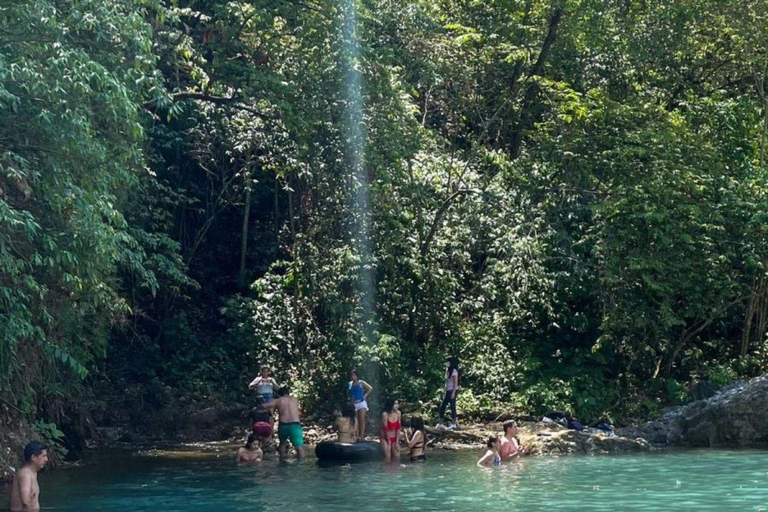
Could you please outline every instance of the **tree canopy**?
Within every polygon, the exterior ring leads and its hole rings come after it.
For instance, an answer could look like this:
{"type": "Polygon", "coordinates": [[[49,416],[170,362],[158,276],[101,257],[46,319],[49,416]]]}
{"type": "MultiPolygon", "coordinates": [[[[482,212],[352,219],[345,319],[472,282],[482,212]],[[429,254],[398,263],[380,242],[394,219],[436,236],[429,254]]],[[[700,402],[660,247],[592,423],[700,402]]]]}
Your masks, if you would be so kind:
{"type": "Polygon", "coordinates": [[[416,0],[405,2],[377,0],[67,0],[0,1],[0,398],[23,414],[54,421],[99,397],[139,416],[178,399],[239,401],[259,363],[270,362],[313,411],[327,410],[343,399],[347,372],[359,366],[381,394],[436,403],[446,355],[458,355],[462,371],[462,412],[569,410],[585,418],[637,418],[684,400],[687,387],[703,379],[721,384],[765,371],[768,357],[768,194],[766,138],[768,127],[768,12],[761,3],[706,0],[416,0]]]}

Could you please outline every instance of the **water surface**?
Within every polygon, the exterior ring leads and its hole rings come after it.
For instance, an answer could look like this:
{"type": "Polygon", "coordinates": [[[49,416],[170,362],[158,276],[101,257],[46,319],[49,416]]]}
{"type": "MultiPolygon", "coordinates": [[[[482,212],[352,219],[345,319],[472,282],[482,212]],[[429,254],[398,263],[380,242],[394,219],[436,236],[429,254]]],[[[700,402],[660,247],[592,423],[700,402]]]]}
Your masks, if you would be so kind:
{"type": "MultiPolygon", "coordinates": [[[[494,469],[481,469],[474,465],[482,451],[472,452],[429,453],[429,462],[388,467],[378,463],[320,466],[315,459],[280,464],[273,459],[258,465],[235,465],[233,453],[131,453],[119,452],[91,454],[85,467],[40,474],[42,508],[46,510],[117,512],[163,511],[250,512],[352,512],[438,511],[442,512],[507,511],[653,511],[660,510],[721,511],[768,511],[768,453],[759,451],[692,451],[657,454],[581,457],[532,457],[494,469]]],[[[2,490],[1,500],[7,504],[7,489],[2,490]]]]}

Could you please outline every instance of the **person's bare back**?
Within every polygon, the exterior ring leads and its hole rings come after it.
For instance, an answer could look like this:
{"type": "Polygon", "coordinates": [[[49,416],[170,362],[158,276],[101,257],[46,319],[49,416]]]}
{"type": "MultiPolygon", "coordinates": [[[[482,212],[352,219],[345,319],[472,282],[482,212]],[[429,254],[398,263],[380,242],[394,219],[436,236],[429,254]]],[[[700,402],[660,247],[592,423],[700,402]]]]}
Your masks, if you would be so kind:
{"type": "Polygon", "coordinates": [[[300,414],[297,400],[291,396],[286,395],[281,397],[276,400],[276,406],[280,423],[284,424],[291,423],[300,423],[300,414]]]}

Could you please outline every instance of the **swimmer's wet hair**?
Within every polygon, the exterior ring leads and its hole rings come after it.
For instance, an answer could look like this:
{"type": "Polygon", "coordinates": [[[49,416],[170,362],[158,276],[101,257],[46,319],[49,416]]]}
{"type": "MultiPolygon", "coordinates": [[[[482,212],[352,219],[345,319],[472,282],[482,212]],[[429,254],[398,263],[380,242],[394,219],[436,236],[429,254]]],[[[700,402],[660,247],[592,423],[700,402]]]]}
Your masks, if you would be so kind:
{"type": "Polygon", "coordinates": [[[493,444],[499,440],[499,438],[495,436],[490,436],[488,439],[486,444],[488,448],[492,448],[493,444]]]}
{"type": "Polygon", "coordinates": [[[278,396],[282,397],[290,394],[290,388],[287,386],[282,386],[278,391],[278,396]]]}

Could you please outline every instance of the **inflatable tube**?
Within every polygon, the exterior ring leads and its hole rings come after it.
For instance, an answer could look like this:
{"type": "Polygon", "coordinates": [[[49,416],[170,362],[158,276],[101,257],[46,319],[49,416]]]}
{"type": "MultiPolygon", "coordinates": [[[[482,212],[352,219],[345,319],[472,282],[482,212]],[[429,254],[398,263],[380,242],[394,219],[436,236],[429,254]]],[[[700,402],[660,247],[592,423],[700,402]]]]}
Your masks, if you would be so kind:
{"type": "Polygon", "coordinates": [[[377,460],[382,459],[383,455],[379,444],[371,442],[350,443],[328,442],[321,442],[316,445],[315,449],[315,453],[318,459],[322,461],[345,462],[351,462],[377,460]]]}

